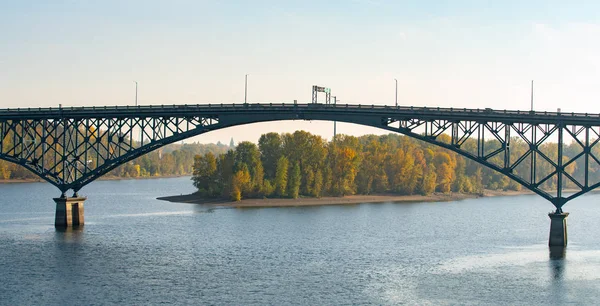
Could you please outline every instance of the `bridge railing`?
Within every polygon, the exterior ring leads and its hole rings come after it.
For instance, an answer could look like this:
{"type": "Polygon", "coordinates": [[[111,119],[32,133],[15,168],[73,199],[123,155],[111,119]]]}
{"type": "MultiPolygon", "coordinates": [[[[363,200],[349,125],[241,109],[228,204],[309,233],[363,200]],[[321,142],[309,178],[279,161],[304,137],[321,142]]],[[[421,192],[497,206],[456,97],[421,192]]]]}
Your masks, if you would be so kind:
{"type": "Polygon", "coordinates": [[[407,112],[413,111],[426,112],[461,113],[490,114],[495,114],[514,115],[521,116],[525,115],[544,116],[557,116],[591,118],[600,118],[600,114],[568,112],[530,111],[516,110],[499,110],[488,108],[455,108],[416,106],[396,106],[368,104],[312,104],[284,103],[231,103],[227,104],[219,103],[210,103],[206,104],[172,104],[127,106],[85,106],[22,108],[14,108],[0,109],[0,117],[10,117],[10,115],[25,114],[37,115],[46,114],[61,114],[61,112],[66,115],[70,113],[104,111],[133,111],[156,110],[208,110],[212,109],[225,110],[230,109],[237,110],[245,108],[250,109],[255,109],[259,108],[266,109],[320,108],[325,109],[366,109],[392,111],[407,112]]]}

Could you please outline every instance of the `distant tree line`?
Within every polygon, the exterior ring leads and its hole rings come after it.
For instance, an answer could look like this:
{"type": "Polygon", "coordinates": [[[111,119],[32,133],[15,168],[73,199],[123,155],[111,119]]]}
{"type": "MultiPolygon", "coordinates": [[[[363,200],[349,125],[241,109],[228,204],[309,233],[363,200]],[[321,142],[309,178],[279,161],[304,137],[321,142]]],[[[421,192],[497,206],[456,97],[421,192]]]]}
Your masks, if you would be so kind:
{"type": "MultiPolygon", "coordinates": [[[[393,134],[380,136],[370,135],[358,137],[339,135],[332,141],[328,142],[321,137],[304,131],[297,131],[292,134],[267,133],[261,136],[257,145],[250,142],[240,142],[236,148],[220,155],[209,152],[194,158],[192,181],[201,196],[208,197],[227,197],[237,201],[243,198],[276,197],[296,198],[300,196],[316,197],[358,194],[389,193],[404,195],[457,192],[468,193],[481,193],[483,189],[506,190],[520,190],[522,186],[505,176],[451,151],[404,136],[393,134]]],[[[527,151],[528,145],[520,139],[515,138],[511,140],[510,158],[515,161],[527,151]]],[[[584,163],[576,160],[564,169],[574,177],[582,177],[584,163]]],[[[530,159],[526,159],[512,172],[528,180],[530,173],[530,159]]],[[[538,178],[551,174],[554,169],[549,162],[538,161],[536,169],[538,178]]],[[[556,144],[543,144],[539,149],[551,159],[556,159],[556,144]]],[[[477,144],[474,139],[468,139],[462,149],[477,154],[477,144]]],[[[563,148],[566,156],[576,156],[579,147],[574,143],[563,148]]],[[[555,176],[543,182],[542,189],[556,189],[557,180],[555,176]]],[[[485,141],[486,152],[492,152],[502,145],[496,141],[485,141]]],[[[496,156],[489,161],[498,165],[503,165],[504,157],[496,156]]],[[[438,140],[449,143],[450,135],[439,135],[438,140]]],[[[600,165],[596,165],[597,172],[595,180],[600,180],[600,165]]],[[[565,187],[575,186],[570,180],[565,180],[565,187]]]]}
{"type": "MultiPolygon", "coordinates": [[[[230,147],[221,143],[213,144],[186,143],[184,144],[172,144],[152,152],[119,166],[105,175],[109,177],[136,178],[141,177],[164,176],[191,175],[193,170],[194,156],[211,152],[214,154],[221,154],[228,151],[230,147]]],[[[0,160],[0,179],[9,180],[13,179],[30,180],[35,180],[40,179],[39,177],[25,168],[15,164],[0,160]]]]}

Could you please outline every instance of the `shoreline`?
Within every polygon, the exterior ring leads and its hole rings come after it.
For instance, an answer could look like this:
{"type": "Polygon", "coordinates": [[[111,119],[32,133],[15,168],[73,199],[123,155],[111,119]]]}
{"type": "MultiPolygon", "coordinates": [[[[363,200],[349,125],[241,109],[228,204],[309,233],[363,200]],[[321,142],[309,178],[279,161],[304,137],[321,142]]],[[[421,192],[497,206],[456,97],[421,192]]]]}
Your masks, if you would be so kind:
{"type": "MultiPolygon", "coordinates": [[[[113,176],[101,177],[95,180],[102,181],[106,181],[129,180],[140,180],[153,179],[170,178],[187,177],[191,177],[191,174],[187,175],[174,175],[156,176],[134,177],[136,178],[128,177],[119,177],[113,176]]],[[[8,180],[0,179],[0,184],[12,184],[33,183],[37,183],[41,182],[44,183],[48,183],[44,179],[38,178],[33,179],[10,179],[8,180]]]]}
{"type": "Polygon", "coordinates": [[[474,194],[452,193],[447,194],[437,193],[425,196],[419,195],[396,195],[392,194],[370,195],[353,195],[341,197],[301,198],[296,199],[282,198],[244,199],[240,201],[234,202],[228,199],[212,199],[202,198],[194,194],[160,197],[156,199],[170,202],[179,203],[206,205],[214,207],[243,208],[289,207],[319,206],[338,205],[353,205],[371,203],[412,203],[457,201],[482,197],[509,196],[535,194],[529,191],[501,191],[485,190],[483,195],[474,194]]]}

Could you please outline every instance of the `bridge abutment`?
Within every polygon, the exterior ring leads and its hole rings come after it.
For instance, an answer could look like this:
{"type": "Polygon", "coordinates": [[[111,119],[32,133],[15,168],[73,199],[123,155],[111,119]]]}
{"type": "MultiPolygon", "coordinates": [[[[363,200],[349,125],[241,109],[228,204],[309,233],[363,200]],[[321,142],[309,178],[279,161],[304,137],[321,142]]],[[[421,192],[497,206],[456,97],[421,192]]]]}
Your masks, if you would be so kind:
{"type": "Polygon", "coordinates": [[[84,225],[84,201],[87,199],[84,197],[61,197],[59,198],[53,198],[56,204],[55,227],[67,227],[84,225]]]}
{"type": "Polygon", "coordinates": [[[551,220],[550,232],[549,237],[549,247],[563,247],[567,246],[567,223],[566,219],[569,213],[564,213],[550,213],[548,214],[551,220]]]}

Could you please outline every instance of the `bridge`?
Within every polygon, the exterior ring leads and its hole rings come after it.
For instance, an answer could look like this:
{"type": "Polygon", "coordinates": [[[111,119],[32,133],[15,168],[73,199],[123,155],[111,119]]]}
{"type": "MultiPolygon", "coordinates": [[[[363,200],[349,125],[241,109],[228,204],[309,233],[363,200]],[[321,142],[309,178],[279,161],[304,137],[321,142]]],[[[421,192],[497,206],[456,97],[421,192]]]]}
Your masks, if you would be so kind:
{"type": "Polygon", "coordinates": [[[56,226],[83,224],[83,198],[77,194],[81,188],[120,165],[168,144],[215,130],[245,124],[282,120],[320,120],[344,122],[379,128],[403,134],[450,150],[503,174],[552,203],[556,210],[550,214],[551,222],[550,244],[566,245],[566,215],[561,209],[567,202],[600,186],[600,182],[590,170],[593,165],[600,165],[600,158],[594,154],[593,148],[600,148],[600,114],[521,111],[482,109],[333,104],[262,103],[252,104],[236,104],[119,106],[0,109],[0,159],[21,165],[61,190],[61,196],[54,199],[57,203],[56,226]],[[528,146],[525,152],[511,152],[511,142],[522,141],[528,146]],[[565,170],[576,162],[584,167],[584,172],[577,176],[565,170]],[[556,189],[551,191],[541,187],[549,180],[556,181],[556,189]],[[576,153],[564,154],[565,146],[573,144],[578,148],[576,153]],[[564,193],[566,182],[576,187],[564,193]],[[65,194],[70,190],[74,191],[71,198],[65,194]],[[546,150],[552,142],[553,153],[546,150]],[[539,172],[543,163],[548,170],[539,172]]]}

